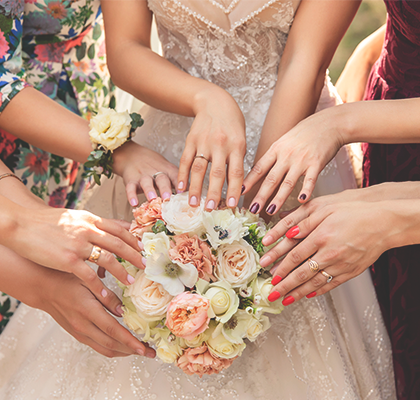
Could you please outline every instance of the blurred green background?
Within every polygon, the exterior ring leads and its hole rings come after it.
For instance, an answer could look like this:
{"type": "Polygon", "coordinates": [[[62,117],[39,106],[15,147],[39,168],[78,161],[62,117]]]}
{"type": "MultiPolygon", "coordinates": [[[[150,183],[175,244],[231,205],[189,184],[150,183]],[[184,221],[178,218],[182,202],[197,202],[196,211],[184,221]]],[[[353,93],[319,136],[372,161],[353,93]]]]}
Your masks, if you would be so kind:
{"type": "Polygon", "coordinates": [[[357,45],[365,38],[385,23],[386,17],[386,9],[383,0],[364,0],[361,5],[350,27],[339,46],[329,68],[331,78],[334,84],[338,78],[348,59],[357,45]]]}

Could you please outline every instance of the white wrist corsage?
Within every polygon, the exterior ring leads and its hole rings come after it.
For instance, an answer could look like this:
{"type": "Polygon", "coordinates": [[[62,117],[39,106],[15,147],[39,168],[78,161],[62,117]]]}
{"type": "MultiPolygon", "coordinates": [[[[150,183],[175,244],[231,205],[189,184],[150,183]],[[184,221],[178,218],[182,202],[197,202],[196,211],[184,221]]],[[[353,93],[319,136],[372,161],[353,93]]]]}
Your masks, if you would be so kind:
{"type": "Polygon", "coordinates": [[[90,129],[89,134],[93,149],[89,156],[85,166],[88,170],[85,174],[86,177],[92,177],[97,184],[100,185],[100,176],[103,174],[110,179],[113,175],[113,160],[112,155],[113,151],[131,139],[133,136],[135,129],[143,125],[144,121],[138,113],[118,112],[109,108],[100,108],[99,112],[90,121],[90,129]]]}

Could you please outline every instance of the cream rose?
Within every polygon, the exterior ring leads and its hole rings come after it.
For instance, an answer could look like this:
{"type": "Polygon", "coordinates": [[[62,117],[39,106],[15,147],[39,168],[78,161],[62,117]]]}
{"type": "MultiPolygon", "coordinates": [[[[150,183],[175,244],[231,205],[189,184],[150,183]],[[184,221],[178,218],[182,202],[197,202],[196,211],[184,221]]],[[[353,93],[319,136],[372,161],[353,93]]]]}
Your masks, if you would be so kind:
{"type": "Polygon", "coordinates": [[[146,256],[150,256],[156,251],[166,254],[170,248],[170,241],[168,236],[163,232],[157,234],[151,233],[144,233],[143,235],[142,242],[144,247],[144,251],[146,256]]]}
{"type": "Polygon", "coordinates": [[[202,218],[204,207],[204,199],[202,198],[198,207],[190,207],[188,203],[188,192],[171,196],[170,200],[162,204],[162,216],[167,225],[167,228],[172,232],[176,234],[180,234],[188,232],[191,236],[195,234],[200,237],[205,230],[202,218]]]}
{"type": "Polygon", "coordinates": [[[246,346],[243,342],[239,344],[233,343],[224,337],[225,336],[221,333],[214,337],[211,335],[207,342],[207,345],[211,353],[215,356],[224,359],[231,359],[237,357],[241,355],[246,346]]]}
{"type": "Polygon", "coordinates": [[[252,246],[248,244],[245,240],[242,239],[231,244],[226,244],[219,247],[217,257],[217,263],[214,270],[216,277],[220,280],[228,282],[232,287],[236,288],[248,283],[250,281],[255,278],[260,268],[258,255],[254,250],[252,246]]]}
{"type": "Polygon", "coordinates": [[[279,299],[273,302],[268,301],[268,297],[273,286],[271,283],[272,278],[265,279],[259,276],[251,285],[254,301],[255,306],[261,308],[262,312],[274,314],[279,314],[283,311],[284,307],[282,304],[282,298],[279,299]]]}
{"type": "Polygon", "coordinates": [[[229,283],[222,281],[221,281],[210,284],[204,295],[204,296],[210,300],[210,305],[215,315],[217,320],[223,323],[227,322],[237,310],[239,305],[239,298],[236,293],[231,287],[229,283]]]}
{"type": "Polygon", "coordinates": [[[98,114],[91,119],[89,135],[93,144],[98,144],[104,147],[105,150],[113,151],[127,141],[130,135],[131,123],[131,118],[128,112],[121,112],[119,113],[112,109],[106,108],[100,108],[98,114]]]}
{"type": "Polygon", "coordinates": [[[135,282],[126,289],[125,296],[129,296],[139,315],[146,321],[159,321],[165,317],[168,305],[172,301],[173,297],[163,288],[161,284],[155,282],[148,279],[143,271],[139,271],[135,277],[135,282]]]}
{"type": "Polygon", "coordinates": [[[177,361],[183,354],[183,350],[176,338],[173,342],[169,342],[169,341],[162,338],[157,342],[156,349],[156,354],[163,362],[168,363],[173,363],[177,361]]]}
{"type": "Polygon", "coordinates": [[[144,335],[143,340],[149,340],[151,335],[151,328],[150,323],[146,321],[142,318],[134,311],[126,307],[124,307],[123,321],[129,329],[139,335],[144,335]]]}

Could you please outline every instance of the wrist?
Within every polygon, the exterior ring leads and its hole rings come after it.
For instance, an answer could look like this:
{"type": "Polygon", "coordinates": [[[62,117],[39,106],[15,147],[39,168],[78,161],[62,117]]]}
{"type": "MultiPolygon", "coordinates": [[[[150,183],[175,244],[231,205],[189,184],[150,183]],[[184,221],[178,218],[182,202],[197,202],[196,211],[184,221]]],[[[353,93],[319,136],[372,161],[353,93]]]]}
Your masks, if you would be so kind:
{"type": "Polygon", "coordinates": [[[196,92],[193,98],[192,110],[195,117],[199,113],[207,110],[211,105],[215,104],[219,106],[234,100],[230,94],[223,89],[213,84],[205,82],[203,86],[200,90],[196,92]]]}

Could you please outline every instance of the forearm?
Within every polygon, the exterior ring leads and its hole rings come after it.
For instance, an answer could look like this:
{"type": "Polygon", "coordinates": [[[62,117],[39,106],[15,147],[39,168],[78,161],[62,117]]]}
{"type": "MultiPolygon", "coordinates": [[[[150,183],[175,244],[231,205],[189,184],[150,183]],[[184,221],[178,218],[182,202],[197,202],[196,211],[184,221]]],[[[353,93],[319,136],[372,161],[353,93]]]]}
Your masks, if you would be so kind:
{"type": "Polygon", "coordinates": [[[358,142],[380,143],[385,144],[412,143],[420,143],[420,98],[412,98],[414,99],[392,100],[368,101],[345,104],[323,111],[325,113],[324,118],[326,122],[330,121],[335,126],[333,127],[341,137],[342,144],[358,142]]]}
{"type": "Polygon", "coordinates": [[[92,149],[88,134],[89,128],[87,121],[61,106],[34,88],[28,87],[23,90],[13,98],[0,115],[0,127],[21,139],[37,147],[49,152],[81,162],[85,162],[92,149]],[[23,114],[21,110],[25,110],[23,114]]]}

